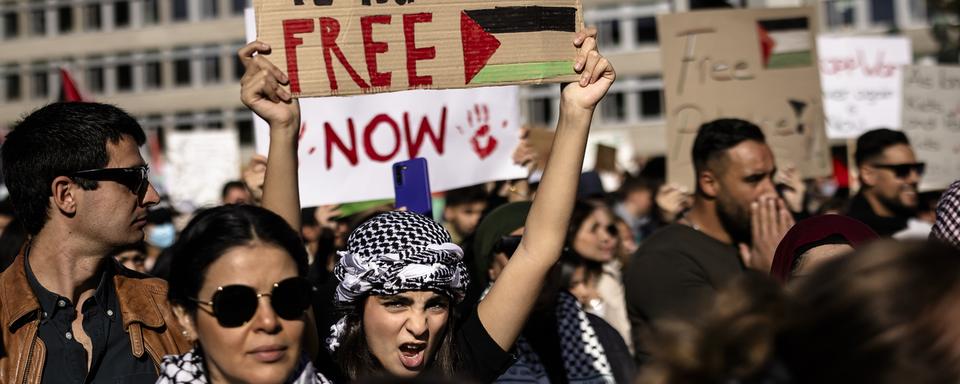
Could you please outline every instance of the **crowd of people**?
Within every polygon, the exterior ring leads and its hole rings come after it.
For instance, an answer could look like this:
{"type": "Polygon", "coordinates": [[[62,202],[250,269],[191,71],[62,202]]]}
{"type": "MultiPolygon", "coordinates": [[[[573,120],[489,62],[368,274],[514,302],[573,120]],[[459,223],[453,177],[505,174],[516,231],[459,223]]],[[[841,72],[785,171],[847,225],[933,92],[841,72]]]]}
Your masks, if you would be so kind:
{"type": "MultiPolygon", "coordinates": [[[[255,158],[241,180],[223,185],[223,204],[186,215],[174,211],[149,183],[149,168],[138,149],[147,139],[137,121],[117,107],[93,103],[53,103],[30,114],[16,125],[2,146],[3,176],[11,197],[0,206],[0,325],[0,383],[324,383],[335,382],[620,383],[960,383],[960,283],[960,180],[944,192],[921,194],[917,189],[924,170],[902,132],[880,128],[859,137],[854,156],[860,187],[856,194],[824,187],[829,179],[804,180],[794,166],[778,163],[759,126],[740,119],[720,119],[701,125],[691,152],[696,182],[692,189],[666,183],[663,158],[646,159],[639,172],[618,174],[620,189],[603,192],[596,174],[580,174],[594,109],[616,79],[613,66],[597,52],[595,29],[576,35],[578,82],[561,86],[560,116],[542,177],[490,183],[447,191],[437,220],[388,205],[347,213],[344,206],[300,207],[297,171],[298,101],[283,87],[290,79],[262,56],[272,48],[256,41],[237,52],[246,70],[242,80],[241,101],[270,125],[269,155],[255,158]]],[[[523,138],[513,159],[522,165],[536,164],[532,146],[523,138]]]]}

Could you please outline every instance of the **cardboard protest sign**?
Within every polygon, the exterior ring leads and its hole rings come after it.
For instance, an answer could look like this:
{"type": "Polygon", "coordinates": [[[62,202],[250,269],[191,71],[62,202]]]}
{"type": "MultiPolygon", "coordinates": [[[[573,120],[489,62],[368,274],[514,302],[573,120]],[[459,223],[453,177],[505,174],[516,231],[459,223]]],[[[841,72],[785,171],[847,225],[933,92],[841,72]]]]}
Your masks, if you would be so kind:
{"type": "Polygon", "coordinates": [[[352,95],[414,89],[462,88],[512,84],[569,81],[576,79],[572,66],[577,53],[571,42],[582,21],[580,0],[491,0],[467,2],[454,2],[438,0],[355,0],[351,1],[315,0],[254,0],[258,39],[270,45],[274,51],[266,56],[290,77],[290,90],[296,96],[352,95]]]}
{"type": "MultiPolygon", "coordinates": [[[[418,157],[427,158],[432,192],[438,192],[489,181],[526,177],[526,170],[512,164],[512,153],[519,142],[519,104],[517,87],[495,87],[491,88],[432,91],[412,91],[338,98],[301,99],[302,120],[299,149],[300,196],[303,206],[373,200],[393,197],[392,163],[418,157]]],[[[269,144],[269,128],[258,118],[256,125],[257,151],[266,154],[269,144]]]]}
{"type": "Polygon", "coordinates": [[[690,188],[694,186],[691,149],[700,125],[718,118],[739,118],[753,122],[762,128],[780,166],[794,164],[807,177],[828,175],[831,171],[828,155],[814,37],[817,22],[813,8],[771,8],[773,9],[705,11],[663,15],[658,15],[657,24],[661,50],[667,118],[667,137],[668,181],[690,188]]]}
{"type": "Polygon", "coordinates": [[[223,185],[228,181],[237,180],[240,175],[240,165],[239,138],[237,132],[232,130],[190,131],[175,131],[167,131],[165,136],[166,159],[164,180],[168,188],[169,195],[174,205],[180,207],[193,208],[219,204],[223,185]]]}
{"type": "Polygon", "coordinates": [[[817,39],[820,72],[828,137],[841,139],[854,138],[869,130],[879,128],[899,128],[901,121],[902,81],[901,67],[912,63],[911,41],[906,37],[830,37],[822,36],[817,39]]]}
{"type": "Polygon", "coordinates": [[[920,191],[939,190],[944,189],[960,177],[960,66],[905,66],[903,73],[903,116],[902,129],[908,136],[919,160],[926,162],[926,172],[922,179],[920,186],[920,191]]]}

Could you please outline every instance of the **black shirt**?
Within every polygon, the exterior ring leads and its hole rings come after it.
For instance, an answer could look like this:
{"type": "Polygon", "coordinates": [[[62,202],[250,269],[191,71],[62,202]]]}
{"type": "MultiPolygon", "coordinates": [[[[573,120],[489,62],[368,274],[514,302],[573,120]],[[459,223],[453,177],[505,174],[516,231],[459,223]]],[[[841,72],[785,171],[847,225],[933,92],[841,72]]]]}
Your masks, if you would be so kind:
{"type": "Polygon", "coordinates": [[[84,316],[82,326],[92,344],[92,355],[89,372],[87,351],[75,338],[71,325],[76,318],[76,306],[68,299],[47,290],[39,283],[31,269],[27,252],[24,263],[28,282],[40,304],[41,318],[38,328],[38,336],[46,348],[46,352],[42,384],[80,384],[153,383],[158,377],[154,364],[146,353],[140,359],[133,356],[129,336],[124,328],[113,279],[118,267],[112,260],[105,260],[95,294],[82,304],[81,309],[84,316]]]}
{"type": "Polygon", "coordinates": [[[479,318],[476,306],[462,323],[456,333],[455,347],[459,356],[458,372],[463,378],[482,383],[489,383],[494,381],[517,360],[514,355],[502,349],[492,338],[484,327],[479,318]]]}
{"type": "Polygon", "coordinates": [[[889,237],[902,230],[907,228],[909,217],[883,217],[876,214],[862,191],[852,198],[847,215],[864,223],[873,229],[876,233],[882,237],[889,237]]]}
{"type": "Polygon", "coordinates": [[[646,357],[642,345],[642,335],[655,321],[668,317],[690,318],[702,312],[717,291],[731,279],[741,274],[745,270],[736,247],[721,242],[689,226],[678,224],[671,224],[661,229],[645,240],[624,271],[625,297],[638,364],[646,357]]]}

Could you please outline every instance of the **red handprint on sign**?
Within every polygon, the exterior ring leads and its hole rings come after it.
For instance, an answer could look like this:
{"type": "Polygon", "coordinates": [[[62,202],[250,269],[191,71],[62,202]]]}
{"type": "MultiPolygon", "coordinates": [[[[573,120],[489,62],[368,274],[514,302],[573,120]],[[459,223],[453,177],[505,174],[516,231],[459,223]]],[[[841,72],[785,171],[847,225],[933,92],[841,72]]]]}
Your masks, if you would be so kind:
{"type": "MultiPolygon", "coordinates": [[[[481,160],[491,155],[496,149],[499,141],[493,136],[493,132],[490,126],[490,114],[487,104],[477,104],[471,109],[467,111],[467,127],[472,133],[470,140],[471,148],[474,152],[481,160]]],[[[462,128],[458,126],[458,131],[464,133],[462,128]]]]}

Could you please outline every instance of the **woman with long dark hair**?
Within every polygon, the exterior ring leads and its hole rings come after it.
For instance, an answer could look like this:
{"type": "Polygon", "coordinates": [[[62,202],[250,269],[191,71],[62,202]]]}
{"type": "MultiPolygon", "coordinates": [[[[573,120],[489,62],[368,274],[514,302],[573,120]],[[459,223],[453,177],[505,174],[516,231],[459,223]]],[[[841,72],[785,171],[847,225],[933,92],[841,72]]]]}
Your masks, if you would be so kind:
{"type": "Polygon", "coordinates": [[[574,200],[593,109],[614,81],[615,74],[608,61],[596,52],[595,30],[578,34],[574,44],[580,49],[573,69],[582,75],[579,83],[569,84],[562,89],[560,117],[550,157],[527,221],[522,239],[491,290],[475,309],[463,315],[454,313],[454,304],[462,299],[469,280],[462,258],[463,252],[440,225],[427,218],[409,212],[391,212],[377,216],[358,227],[350,236],[335,272],[340,281],[335,298],[345,314],[334,327],[328,343],[345,375],[352,380],[376,376],[412,377],[427,373],[450,377],[461,376],[484,382],[492,381],[513,362],[508,352],[522,330],[548,272],[560,256],[574,200]]]}

